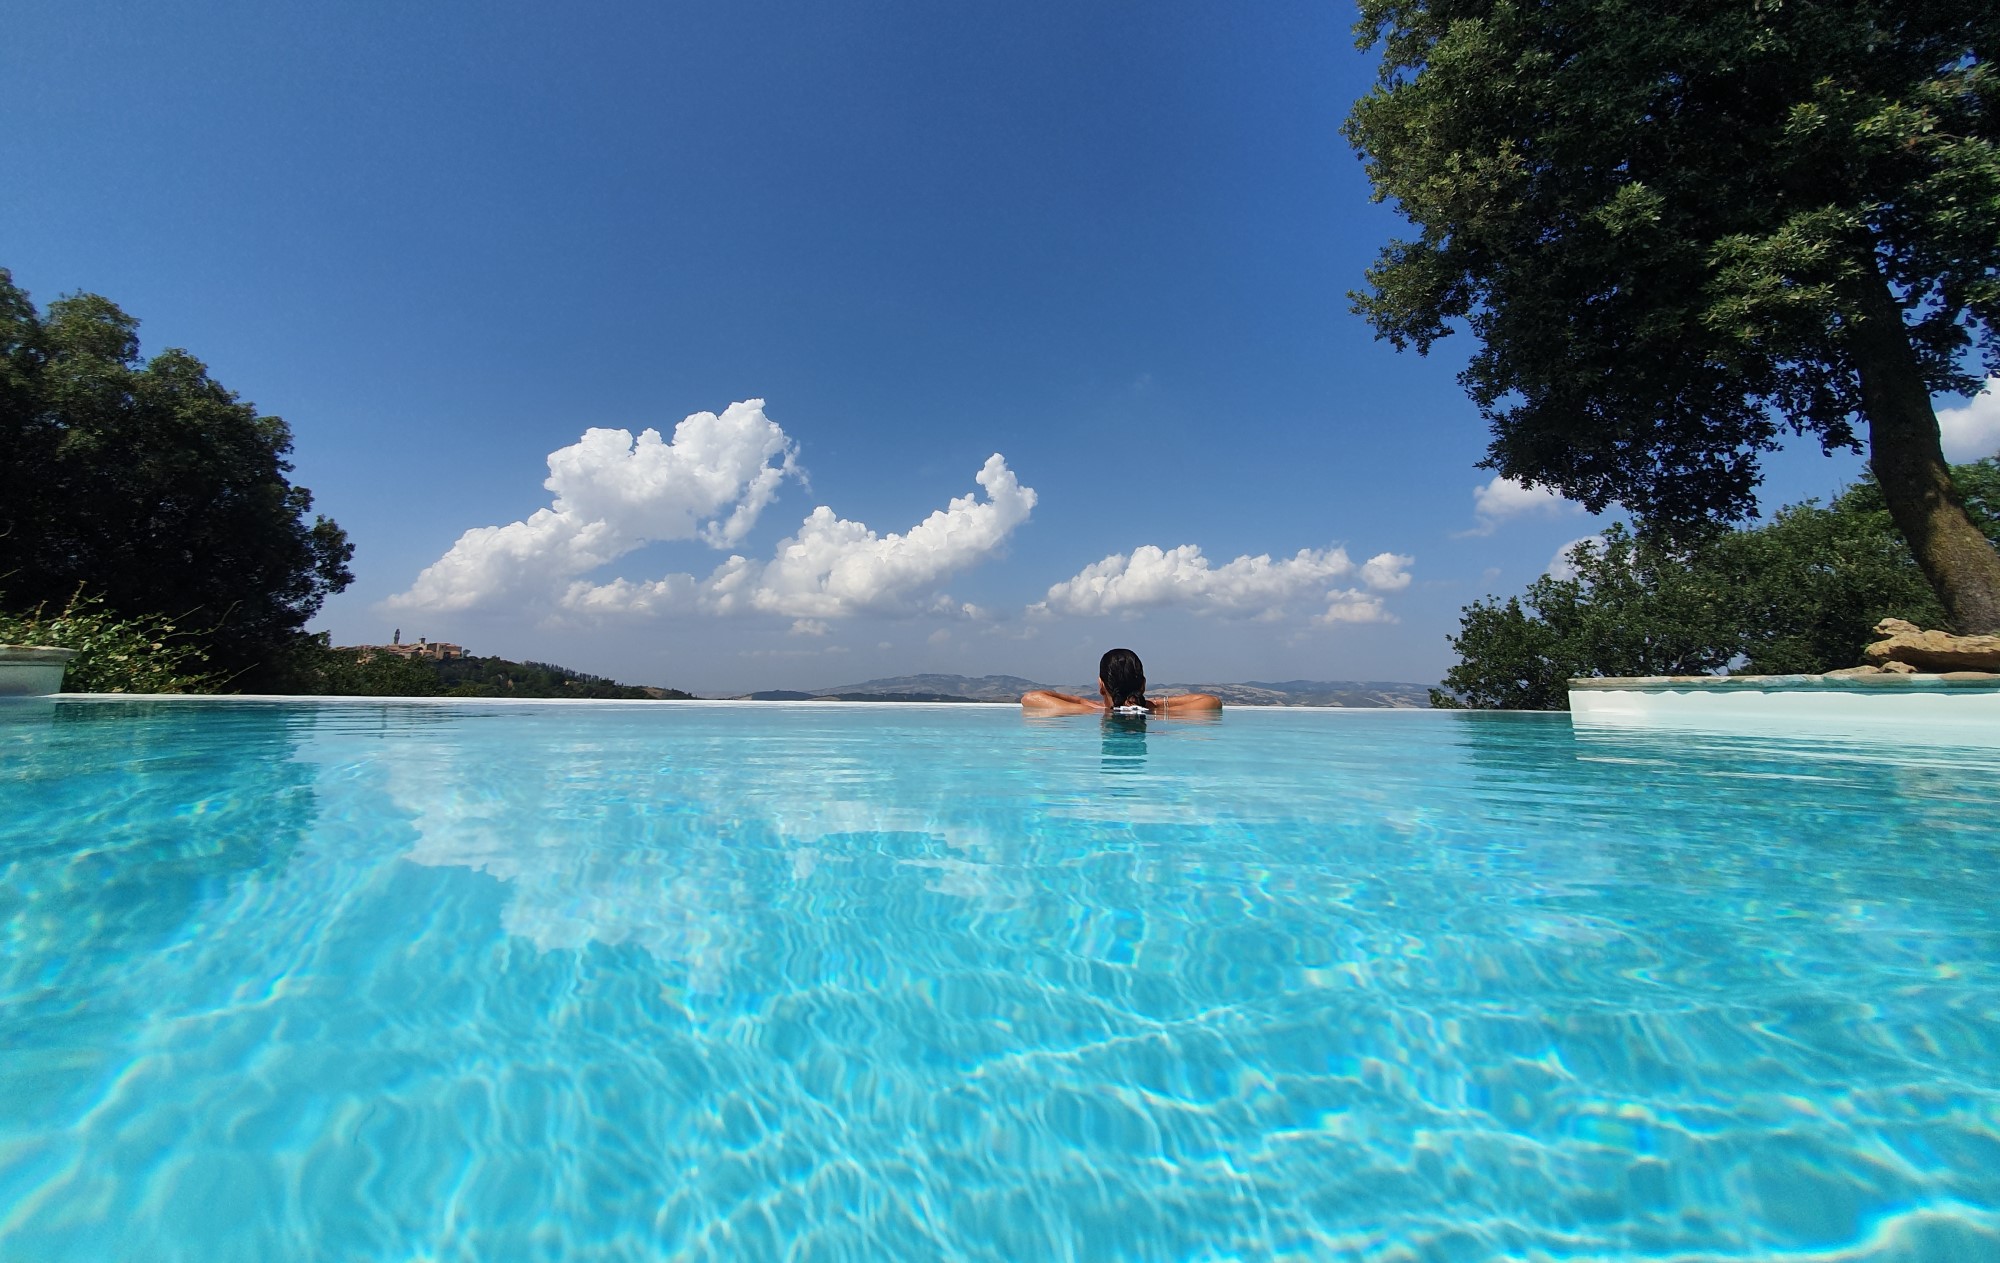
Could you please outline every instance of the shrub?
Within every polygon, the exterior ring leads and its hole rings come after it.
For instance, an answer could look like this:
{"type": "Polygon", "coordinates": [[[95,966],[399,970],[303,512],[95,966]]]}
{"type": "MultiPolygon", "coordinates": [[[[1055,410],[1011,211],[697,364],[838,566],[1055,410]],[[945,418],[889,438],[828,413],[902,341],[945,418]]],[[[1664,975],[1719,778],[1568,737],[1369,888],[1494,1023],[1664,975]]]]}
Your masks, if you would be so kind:
{"type": "Polygon", "coordinates": [[[64,692],[151,693],[213,693],[226,681],[204,668],[209,654],[197,635],[181,629],[173,619],[163,615],[120,616],[110,611],[101,599],[77,590],[59,611],[49,612],[46,602],[16,613],[0,608],[0,642],[72,648],[78,654],[69,662],[63,683],[64,692]]]}

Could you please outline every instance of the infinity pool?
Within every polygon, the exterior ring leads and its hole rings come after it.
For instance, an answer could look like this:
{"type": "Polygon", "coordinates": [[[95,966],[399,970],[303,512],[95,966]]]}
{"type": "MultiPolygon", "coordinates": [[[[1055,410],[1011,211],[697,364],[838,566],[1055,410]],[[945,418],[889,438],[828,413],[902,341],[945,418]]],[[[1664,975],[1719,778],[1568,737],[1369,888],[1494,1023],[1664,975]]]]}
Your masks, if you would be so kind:
{"type": "Polygon", "coordinates": [[[1029,720],[1007,707],[61,701],[0,709],[0,1260],[975,1260],[2000,1259],[2000,754],[1707,738],[1574,735],[1566,716],[1230,710],[1218,723],[1029,720]]]}

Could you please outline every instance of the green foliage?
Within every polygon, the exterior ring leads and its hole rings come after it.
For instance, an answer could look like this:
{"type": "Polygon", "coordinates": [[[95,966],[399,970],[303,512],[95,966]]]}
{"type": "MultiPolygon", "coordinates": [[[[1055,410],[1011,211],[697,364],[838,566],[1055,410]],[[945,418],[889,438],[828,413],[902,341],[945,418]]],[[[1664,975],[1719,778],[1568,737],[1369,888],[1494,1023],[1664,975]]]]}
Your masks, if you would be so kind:
{"type": "Polygon", "coordinates": [[[118,616],[135,619],[155,610],[185,610],[181,625],[203,628],[210,662],[241,689],[263,686],[326,596],[347,586],[352,549],[337,524],[311,513],[312,495],[288,482],[291,433],[280,417],[262,415],[211,378],[203,364],[183,350],[168,349],[141,363],[136,321],[105,298],[83,293],[56,300],[43,316],[0,268],[0,568],[19,607],[62,601],[82,583],[118,616]]]}
{"type": "Polygon", "coordinates": [[[1541,577],[1521,597],[1477,602],[1463,609],[1460,633],[1451,640],[1462,661],[1447,673],[1442,698],[1475,708],[1567,709],[1567,679],[1587,675],[1669,675],[1707,672],[1725,665],[1735,654],[1734,621],[1727,606],[1731,595],[1714,573],[1689,564],[1656,537],[1636,538],[1616,525],[1600,541],[1579,544],[1571,553],[1576,578],[1541,577]]]}
{"type": "Polygon", "coordinates": [[[1511,477],[1554,488],[1598,511],[1615,500],[1657,529],[1744,519],[1753,509],[1759,459],[1789,426],[1833,448],[1857,446],[1857,423],[1870,415],[1861,377],[1885,364],[1870,333],[1901,317],[1903,397],[1973,390],[1972,353],[2000,372],[2000,84],[1989,61],[2000,42],[2000,8],[1987,0],[1858,0],[1658,7],[1629,0],[1549,0],[1528,6],[1482,0],[1362,0],[1359,45],[1383,48],[1378,82],[1345,124],[1381,199],[1393,199],[1420,232],[1386,247],[1355,303],[1387,340],[1424,351],[1462,324],[1480,341],[1462,380],[1494,429],[1487,465],[1511,477]]]}
{"type": "MultiPolygon", "coordinates": [[[[1753,673],[1811,673],[1855,665],[1876,621],[1890,615],[1937,627],[1944,613],[1889,517],[1878,486],[1864,481],[1823,509],[1811,503],[1781,509],[1769,524],[1678,547],[1657,536],[1634,537],[1618,526],[1572,552],[1575,578],[1542,576],[1520,597],[1479,601],[1465,608],[1453,647],[1460,656],[1432,703],[1487,708],[1566,709],[1569,677],[1695,674],[1735,667],[1753,673]]],[[[1954,480],[1967,489],[1968,511],[1989,539],[2000,540],[2000,460],[1990,459],[1953,469],[1954,480]]]]}
{"type": "Polygon", "coordinates": [[[432,696],[446,691],[430,663],[387,654],[372,654],[364,650],[331,648],[325,633],[303,638],[286,652],[273,675],[273,691],[301,695],[358,696],[432,696]]]}
{"type": "Polygon", "coordinates": [[[102,600],[78,590],[56,611],[45,602],[12,614],[0,608],[0,643],[52,646],[77,650],[64,675],[63,691],[107,693],[205,693],[217,691],[222,679],[204,666],[209,658],[200,638],[187,631],[181,621],[158,615],[122,616],[108,610],[102,600]]]}
{"type": "Polygon", "coordinates": [[[689,695],[669,690],[650,692],[643,687],[623,685],[609,679],[545,663],[520,663],[494,657],[470,656],[434,664],[434,670],[445,691],[454,696],[479,697],[574,698],[643,700],[665,695],[685,698],[689,695]]]}

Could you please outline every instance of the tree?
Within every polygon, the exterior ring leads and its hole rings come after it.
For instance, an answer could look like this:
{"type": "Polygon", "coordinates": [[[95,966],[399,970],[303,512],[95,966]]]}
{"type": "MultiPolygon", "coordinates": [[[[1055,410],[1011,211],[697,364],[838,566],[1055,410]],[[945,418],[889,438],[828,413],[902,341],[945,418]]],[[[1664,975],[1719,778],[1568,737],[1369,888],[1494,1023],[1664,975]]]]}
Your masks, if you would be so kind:
{"type": "Polygon", "coordinates": [[[1380,199],[1393,199],[1421,233],[1386,247],[1354,302],[1383,338],[1423,353],[1462,322],[1481,343],[1461,379],[1493,429],[1486,467],[1580,500],[1594,511],[1621,501],[1647,533],[1685,540],[1753,513],[1759,454],[1775,448],[1782,430],[1815,435],[1826,449],[1866,447],[1884,502],[1953,623],[1963,632],[2000,632],[2000,555],[1968,519],[1944,462],[1930,395],[1976,389],[1975,361],[2000,372],[2000,87],[1991,64],[2000,43],[2000,8],[1985,0],[1711,0],[1660,5],[1620,0],[1362,0],[1359,45],[1384,49],[1377,83],[1345,123],[1380,199]]]}
{"type": "Polygon", "coordinates": [[[1543,575],[1521,597],[1475,602],[1462,610],[1460,633],[1450,640],[1461,661],[1447,672],[1444,689],[1432,692],[1433,706],[1549,710],[1567,710],[1567,679],[1595,675],[1633,676],[1700,674],[1721,668],[1735,656],[1736,628],[1729,604],[1731,597],[1713,574],[1692,569],[1660,537],[1638,537],[1615,525],[1600,541],[1577,545],[1571,555],[1574,576],[1543,575]]]}
{"type": "Polygon", "coordinates": [[[326,632],[299,638],[282,669],[284,692],[304,695],[428,697],[444,693],[434,662],[368,650],[331,648],[326,632]]]}
{"type": "MultiPolygon", "coordinates": [[[[1736,666],[1753,673],[1813,673],[1855,665],[1875,623],[1887,615],[1933,624],[1943,611],[1895,527],[1878,486],[1869,480],[1845,492],[1825,509],[1810,503],[1783,508],[1769,524],[1679,546],[1660,536],[1635,536],[1619,527],[1571,552],[1573,575],[1540,577],[1523,596],[1481,601],[1465,607],[1453,647],[1460,657],[1433,698],[1433,705],[1566,710],[1569,677],[1695,674],[1736,666]]],[[[1991,459],[1951,470],[1983,538],[2000,541],[2000,461],[1991,459]]]]}
{"type": "Polygon", "coordinates": [[[282,418],[260,414],[209,376],[205,365],[184,350],[168,349],[141,364],[136,321],[102,296],[80,294],[58,299],[43,316],[0,268],[0,581],[16,607],[66,602],[81,588],[116,616],[162,616],[205,636],[210,666],[251,687],[281,659],[325,598],[350,583],[352,547],[335,522],[311,512],[311,493],[289,483],[291,434],[282,418]]]}

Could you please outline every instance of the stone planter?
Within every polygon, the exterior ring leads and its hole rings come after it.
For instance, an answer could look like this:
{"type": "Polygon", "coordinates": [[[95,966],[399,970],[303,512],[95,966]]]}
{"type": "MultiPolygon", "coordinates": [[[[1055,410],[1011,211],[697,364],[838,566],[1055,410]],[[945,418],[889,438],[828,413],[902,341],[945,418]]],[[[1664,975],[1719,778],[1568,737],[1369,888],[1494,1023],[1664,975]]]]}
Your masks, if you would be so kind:
{"type": "Polygon", "coordinates": [[[77,651],[63,648],[39,646],[0,645],[0,697],[42,696],[59,693],[66,666],[77,651]]]}

